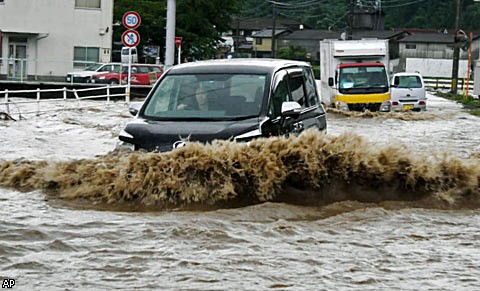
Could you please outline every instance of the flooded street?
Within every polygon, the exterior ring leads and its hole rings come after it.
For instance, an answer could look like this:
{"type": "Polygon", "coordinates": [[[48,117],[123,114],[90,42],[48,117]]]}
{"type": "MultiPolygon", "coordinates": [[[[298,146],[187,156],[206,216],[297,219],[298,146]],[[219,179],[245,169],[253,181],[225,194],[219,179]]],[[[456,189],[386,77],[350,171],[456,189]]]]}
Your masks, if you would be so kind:
{"type": "Polygon", "coordinates": [[[194,144],[170,153],[111,153],[117,142],[117,135],[131,117],[122,102],[88,109],[59,111],[21,118],[14,108],[11,115],[18,121],[0,121],[0,218],[0,278],[14,279],[16,290],[282,290],[479,290],[480,283],[480,118],[467,114],[459,104],[429,94],[426,112],[375,114],[356,113],[348,115],[331,111],[328,115],[328,135],[308,133],[297,138],[260,140],[248,146],[223,143],[206,146],[194,144]]]}

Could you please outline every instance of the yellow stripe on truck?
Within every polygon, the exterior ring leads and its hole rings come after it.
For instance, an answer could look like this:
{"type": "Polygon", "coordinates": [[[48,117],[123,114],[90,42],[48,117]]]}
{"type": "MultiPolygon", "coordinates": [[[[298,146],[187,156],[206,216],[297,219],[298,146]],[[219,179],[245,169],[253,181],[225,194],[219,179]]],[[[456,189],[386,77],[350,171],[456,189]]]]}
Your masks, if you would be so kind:
{"type": "Polygon", "coordinates": [[[335,102],[340,101],[349,104],[371,103],[381,103],[390,99],[390,94],[388,93],[383,93],[381,94],[358,94],[340,95],[336,95],[335,98],[335,102]]]}

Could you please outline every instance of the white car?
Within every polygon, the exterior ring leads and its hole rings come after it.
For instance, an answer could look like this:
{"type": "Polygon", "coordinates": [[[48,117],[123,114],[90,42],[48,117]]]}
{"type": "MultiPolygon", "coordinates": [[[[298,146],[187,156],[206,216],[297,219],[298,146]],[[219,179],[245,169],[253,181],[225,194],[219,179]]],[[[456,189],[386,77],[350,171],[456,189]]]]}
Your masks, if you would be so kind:
{"type": "Polygon", "coordinates": [[[86,83],[90,82],[92,77],[96,74],[110,72],[120,72],[122,68],[122,64],[118,63],[95,63],[82,71],[68,72],[66,76],[66,81],[74,83],[86,83]]]}
{"type": "Polygon", "coordinates": [[[427,101],[424,82],[420,73],[412,73],[402,72],[400,73],[396,73],[392,76],[390,84],[391,90],[391,111],[406,111],[410,110],[417,111],[426,110],[426,105],[427,101]]]}

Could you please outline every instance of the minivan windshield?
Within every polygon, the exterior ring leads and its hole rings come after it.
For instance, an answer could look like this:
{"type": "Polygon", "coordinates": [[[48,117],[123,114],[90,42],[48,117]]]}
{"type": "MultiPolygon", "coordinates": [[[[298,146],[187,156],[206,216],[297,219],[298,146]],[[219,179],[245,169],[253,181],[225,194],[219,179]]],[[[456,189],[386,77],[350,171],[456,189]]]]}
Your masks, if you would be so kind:
{"type": "Polygon", "coordinates": [[[415,75],[403,75],[399,76],[395,76],[395,83],[396,84],[398,88],[422,88],[422,83],[420,77],[415,75]]]}
{"type": "Polygon", "coordinates": [[[143,115],[144,117],[154,119],[191,119],[230,120],[259,116],[268,76],[261,74],[211,74],[173,74],[167,75],[163,78],[155,89],[145,108],[143,115]]]}

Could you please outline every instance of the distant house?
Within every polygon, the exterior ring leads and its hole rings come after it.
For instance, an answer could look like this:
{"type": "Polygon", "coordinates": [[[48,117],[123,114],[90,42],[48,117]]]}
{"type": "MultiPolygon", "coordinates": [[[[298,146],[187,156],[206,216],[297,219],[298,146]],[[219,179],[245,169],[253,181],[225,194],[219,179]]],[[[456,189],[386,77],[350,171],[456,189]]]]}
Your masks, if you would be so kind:
{"type": "MultiPolygon", "coordinates": [[[[445,60],[450,66],[450,68],[446,68],[446,72],[442,73],[438,72],[440,68],[429,68],[433,71],[425,71],[425,74],[432,76],[451,76],[451,66],[454,54],[455,40],[454,33],[425,31],[421,30],[407,30],[410,34],[399,41],[399,52],[400,56],[399,67],[400,70],[412,70],[411,65],[407,67],[407,63],[413,64],[412,63],[414,59],[422,59],[422,61],[418,61],[415,63],[426,64],[424,60],[445,60]],[[440,73],[437,75],[431,75],[436,72],[440,73]]],[[[479,59],[479,52],[480,42],[478,34],[474,34],[472,45],[472,60],[476,60],[479,59]]],[[[465,47],[464,49],[460,49],[460,53],[459,57],[463,71],[467,70],[468,51],[465,47]]],[[[439,64],[442,63],[438,61],[435,63],[439,64]]],[[[461,74],[465,75],[465,71],[461,74]]]]}
{"type": "MultiPolygon", "coordinates": [[[[319,49],[320,41],[326,39],[341,39],[346,37],[345,32],[341,31],[319,30],[306,29],[294,31],[288,34],[284,34],[278,37],[277,44],[277,49],[290,46],[305,48],[308,56],[305,58],[310,58],[313,60],[319,60],[319,49]]],[[[356,40],[361,39],[389,39],[389,50],[391,59],[395,59],[399,57],[398,40],[402,38],[407,34],[403,31],[390,31],[384,30],[380,31],[376,30],[356,30],[358,31],[353,31],[352,38],[356,40]]]]}
{"type": "MultiPolygon", "coordinates": [[[[259,17],[237,17],[232,19],[230,26],[230,31],[225,35],[233,37],[234,43],[234,50],[244,56],[254,56],[256,51],[260,55],[267,55],[266,50],[269,41],[271,43],[271,34],[275,25],[275,36],[285,33],[286,30],[293,31],[307,27],[299,21],[291,19],[281,18],[276,18],[275,21],[271,18],[259,17]],[[261,37],[261,44],[254,45],[253,35],[257,35],[260,40],[261,37]],[[270,30],[270,37],[268,37],[268,30],[270,30]]],[[[271,56],[271,46],[270,44],[269,53],[271,56]]]]}
{"type": "Polygon", "coordinates": [[[92,63],[99,62],[109,62],[111,58],[113,7],[113,0],[64,0],[60,1],[42,0],[1,0],[0,5],[0,79],[14,79],[63,80],[65,73],[75,68],[80,69],[92,63]]]}
{"type": "Polygon", "coordinates": [[[272,36],[274,32],[276,40],[284,34],[289,34],[291,31],[281,28],[283,29],[276,29],[275,32],[271,29],[266,29],[256,33],[252,35],[253,40],[253,44],[252,48],[253,52],[253,57],[264,58],[268,58],[273,57],[272,44],[272,36]]]}
{"type": "Polygon", "coordinates": [[[295,47],[300,47],[304,48],[309,56],[313,59],[319,59],[319,42],[324,39],[340,39],[340,32],[326,30],[304,29],[302,30],[298,30],[278,37],[276,44],[277,44],[277,50],[281,48],[292,46],[295,47]]]}

